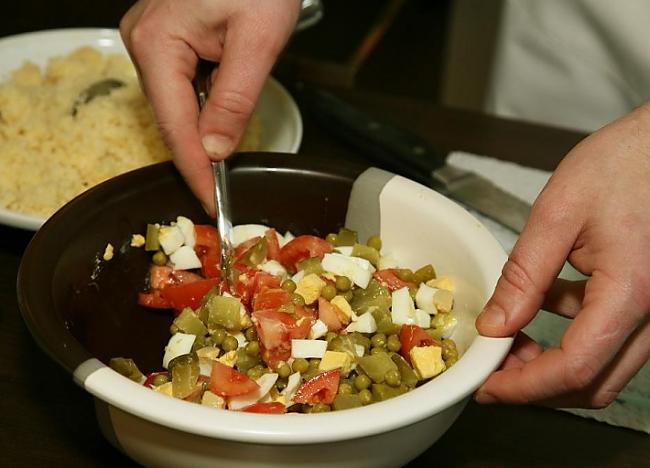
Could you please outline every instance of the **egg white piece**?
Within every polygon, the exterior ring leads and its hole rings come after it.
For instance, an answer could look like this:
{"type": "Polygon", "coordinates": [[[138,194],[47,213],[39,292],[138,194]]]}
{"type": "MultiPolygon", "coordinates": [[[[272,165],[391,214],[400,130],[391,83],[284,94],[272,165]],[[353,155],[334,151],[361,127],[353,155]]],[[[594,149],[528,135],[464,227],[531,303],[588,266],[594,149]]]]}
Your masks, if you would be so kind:
{"type": "Polygon", "coordinates": [[[434,297],[437,289],[426,285],[427,284],[422,283],[418,289],[415,299],[417,307],[423,310],[432,315],[436,315],[438,311],[434,303],[434,297]]]}
{"type": "Polygon", "coordinates": [[[391,300],[391,318],[393,322],[398,325],[409,324],[413,324],[415,320],[415,309],[414,304],[407,287],[404,287],[393,292],[391,300]]]}
{"type": "Polygon", "coordinates": [[[328,329],[327,325],[323,322],[321,320],[317,319],[312,326],[309,334],[309,338],[313,340],[317,339],[326,335],[328,329]]]}
{"type": "Polygon", "coordinates": [[[339,253],[326,253],[321,263],[324,270],[340,276],[346,276],[356,285],[364,289],[366,288],[370,280],[375,269],[370,262],[362,258],[354,257],[349,257],[339,253]]]}
{"type": "Polygon", "coordinates": [[[166,370],[170,361],[179,356],[190,353],[195,340],[196,336],[192,334],[185,334],[180,332],[171,336],[167,345],[165,348],[165,352],[163,358],[163,366],[166,370]]]}
{"type": "Polygon", "coordinates": [[[238,410],[257,402],[265,396],[270,390],[278,379],[278,373],[267,373],[258,378],[256,381],[259,387],[255,390],[246,394],[228,398],[228,408],[232,410],[238,410]]]}
{"type": "Polygon", "coordinates": [[[170,254],[169,259],[174,269],[179,270],[186,270],[190,269],[201,268],[201,262],[193,248],[187,245],[185,245],[180,247],[170,254]]]}
{"type": "Polygon", "coordinates": [[[274,260],[269,260],[259,265],[259,269],[268,273],[272,275],[277,276],[283,278],[287,276],[287,272],[285,268],[278,261],[274,260]]]}
{"type": "Polygon", "coordinates": [[[194,223],[190,219],[183,216],[178,216],[176,221],[176,225],[178,226],[182,233],[184,237],[184,244],[188,246],[193,248],[196,243],[196,235],[194,227],[194,223]]]}
{"type": "Polygon", "coordinates": [[[185,240],[183,233],[178,225],[174,225],[170,226],[161,226],[159,230],[158,239],[160,245],[166,255],[170,255],[173,253],[184,244],[185,240]]]}
{"type": "Polygon", "coordinates": [[[375,320],[371,312],[367,312],[359,316],[357,320],[349,324],[345,330],[348,332],[373,333],[377,331],[377,325],[375,320]]]}
{"type": "Polygon", "coordinates": [[[314,339],[291,339],[291,356],[294,358],[322,358],[327,350],[327,341],[314,339]]]}

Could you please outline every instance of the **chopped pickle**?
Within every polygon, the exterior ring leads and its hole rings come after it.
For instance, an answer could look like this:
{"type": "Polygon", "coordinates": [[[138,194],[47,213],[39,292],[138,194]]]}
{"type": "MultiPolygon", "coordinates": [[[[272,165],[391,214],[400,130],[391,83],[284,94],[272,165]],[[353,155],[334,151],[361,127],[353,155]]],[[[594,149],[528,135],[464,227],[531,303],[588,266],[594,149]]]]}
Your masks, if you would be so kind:
{"type": "Polygon", "coordinates": [[[328,344],[328,350],[339,352],[344,352],[348,354],[353,360],[357,358],[355,347],[356,342],[352,339],[350,335],[339,335],[331,340],[328,344]]]}
{"type": "Polygon", "coordinates": [[[239,331],[241,328],[241,303],[237,298],[221,296],[216,294],[209,294],[208,298],[201,310],[207,310],[207,324],[209,329],[214,329],[222,327],[230,331],[239,331]]]}
{"type": "Polygon", "coordinates": [[[109,366],[114,370],[124,376],[136,382],[140,382],[144,376],[138,368],[132,359],[128,358],[111,358],[109,362],[109,366]]]}
{"type": "Polygon", "coordinates": [[[353,310],[359,315],[360,315],[368,311],[379,310],[388,313],[391,305],[391,295],[388,289],[372,278],[365,289],[359,288],[355,288],[350,304],[353,310]]]}
{"type": "Polygon", "coordinates": [[[392,387],[388,385],[380,383],[374,383],[371,387],[372,397],[373,395],[373,401],[384,401],[395,397],[400,395],[404,393],[404,387],[392,387]]]}
{"type": "Polygon", "coordinates": [[[409,388],[414,388],[417,384],[418,378],[415,372],[411,367],[401,355],[395,353],[391,357],[392,361],[396,364],[401,376],[401,383],[405,384],[409,388]]]}
{"type": "Polygon", "coordinates": [[[368,351],[370,347],[370,339],[362,334],[358,332],[353,332],[348,334],[345,336],[349,337],[352,342],[357,345],[363,346],[366,351],[368,351]]]}
{"type": "Polygon", "coordinates": [[[267,242],[265,237],[263,237],[247,251],[244,254],[239,260],[243,263],[249,266],[256,266],[264,262],[266,258],[267,254],[267,242]]]}
{"type": "Polygon", "coordinates": [[[259,364],[260,364],[259,356],[252,356],[246,352],[246,349],[242,347],[237,350],[237,357],[236,361],[235,366],[239,372],[243,373],[247,373],[249,369],[250,369],[259,364]]]}
{"type": "Polygon", "coordinates": [[[190,307],[183,309],[183,310],[179,316],[174,319],[173,323],[178,329],[180,331],[187,334],[191,334],[202,337],[206,335],[208,331],[203,323],[190,307]]]}
{"type": "Polygon", "coordinates": [[[453,324],[456,319],[452,314],[441,312],[431,317],[431,328],[424,330],[432,337],[437,340],[441,339],[443,334],[449,326],[453,324]]]}
{"type": "Polygon", "coordinates": [[[321,264],[321,259],[318,257],[312,257],[299,262],[297,266],[299,271],[305,271],[305,276],[313,273],[319,275],[323,273],[324,271],[321,264]]]}
{"type": "Polygon", "coordinates": [[[414,272],[415,279],[417,283],[426,283],[426,282],[436,278],[436,273],[434,268],[431,264],[427,264],[414,272]]]}
{"type": "Polygon", "coordinates": [[[386,335],[396,334],[399,333],[400,326],[392,322],[391,315],[389,311],[385,311],[378,309],[372,311],[373,319],[374,317],[377,327],[377,333],[382,333],[386,335]]]}
{"type": "Polygon", "coordinates": [[[353,408],[362,406],[362,404],[358,394],[343,394],[339,393],[334,400],[333,405],[334,410],[341,410],[353,408]]]}
{"type": "Polygon", "coordinates": [[[377,267],[379,263],[380,256],[378,251],[372,247],[357,243],[354,245],[351,256],[363,258],[369,261],[373,266],[377,267]]]}
{"type": "Polygon", "coordinates": [[[377,352],[377,353],[361,357],[357,359],[358,364],[365,374],[367,374],[373,382],[378,383],[384,382],[386,373],[391,370],[398,370],[397,366],[386,352],[377,352]]]}
{"type": "Polygon", "coordinates": [[[160,249],[159,240],[159,226],[152,224],[147,224],[147,227],[145,241],[145,251],[156,251],[160,249]]]}
{"type": "Polygon", "coordinates": [[[355,231],[345,228],[341,228],[336,238],[334,245],[337,246],[354,246],[357,242],[357,234],[355,231]]]}
{"type": "Polygon", "coordinates": [[[173,396],[181,399],[186,397],[196,390],[196,386],[200,371],[198,357],[194,354],[186,354],[177,357],[170,361],[169,366],[172,377],[172,392],[173,396]]]}

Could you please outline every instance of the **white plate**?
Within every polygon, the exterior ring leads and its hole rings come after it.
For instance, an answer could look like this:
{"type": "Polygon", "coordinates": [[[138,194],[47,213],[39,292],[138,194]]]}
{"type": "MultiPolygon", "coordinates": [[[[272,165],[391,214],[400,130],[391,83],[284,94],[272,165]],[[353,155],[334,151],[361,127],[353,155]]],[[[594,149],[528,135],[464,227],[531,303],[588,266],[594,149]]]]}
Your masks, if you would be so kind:
{"type": "MultiPolygon", "coordinates": [[[[127,53],[117,29],[90,29],[60,29],[21,34],[0,39],[0,81],[5,81],[13,70],[20,67],[25,61],[30,61],[40,66],[45,66],[50,58],[54,56],[65,55],[82,46],[92,46],[107,54],[114,53],[127,53]]],[[[267,82],[260,97],[256,111],[260,119],[261,126],[263,130],[260,142],[260,151],[296,153],[300,146],[302,138],[302,119],[296,103],[283,86],[271,77],[267,82]]],[[[0,224],[36,231],[45,222],[43,218],[0,208],[0,224]]]]}

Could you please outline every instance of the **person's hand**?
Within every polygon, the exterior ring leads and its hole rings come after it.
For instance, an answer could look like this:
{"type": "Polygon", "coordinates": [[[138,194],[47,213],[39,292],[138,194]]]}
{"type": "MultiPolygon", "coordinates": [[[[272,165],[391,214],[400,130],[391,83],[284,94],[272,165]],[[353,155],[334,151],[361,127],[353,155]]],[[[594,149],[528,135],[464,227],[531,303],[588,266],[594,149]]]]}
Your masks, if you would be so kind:
{"type": "Polygon", "coordinates": [[[175,164],[208,212],[214,215],[213,188],[210,161],[224,159],[234,151],[242,136],[268,74],[294,28],[301,4],[298,0],[139,0],[122,19],[120,29],[123,40],[136,66],[145,92],[150,100],[164,139],[172,151],[175,164]],[[210,96],[200,115],[192,83],[199,57],[219,64],[218,72],[214,73],[210,96]]]}
{"type": "Polygon", "coordinates": [[[544,349],[520,332],[508,357],[476,393],[475,398],[479,403],[537,403],[550,406],[601,408],[609,405],[650,356],[650,105],[646,104],[627,116],[607,126],[585,139],[566,156],[534,204],[530,218],[504,268],[494,293],[477,321],[477,328],[482,335],[502,337],[514,334],[531,321],[541,307],[573,319],[557,348],[544,349]],[[566,259],[578,270],[590,278],[586,281],[575,282],[555,280],[566,259]]]}

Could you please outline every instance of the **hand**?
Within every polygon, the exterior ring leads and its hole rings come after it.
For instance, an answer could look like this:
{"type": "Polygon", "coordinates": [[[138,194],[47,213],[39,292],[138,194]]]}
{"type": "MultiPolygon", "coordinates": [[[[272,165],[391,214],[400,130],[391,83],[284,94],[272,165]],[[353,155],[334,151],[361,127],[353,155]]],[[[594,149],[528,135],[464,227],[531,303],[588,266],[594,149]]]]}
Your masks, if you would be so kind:
{"type": "Polygon", "coordinates": [[[136,66],[145,92],[150,100],[164,139],[170,148],[176,165],[196,195],[210,214],[214,215],[213,188],[210,161],[224,159],[234,151],[242,136],[268,74],[294,28],[299,12],[300,2],[296,0],[139,0],[123,17],[120,28],[123,40],[136,66]],[[219,64],[218,72],[214,73],[210,96],[200,115],[198,109],[192,83],[199,57],[219,64]]]}
{"type": "Polygon", "coordinates": [[[479,403],[537,403],[559,407],[581,407],[602,408],[611,403],[626,384],[647,361],[650,353],[650,105],[646,104],[627,116],[601,129],[577,145],[563,160],[535,203],[529,220],[505,266],[494,293],[477,321],[477,328],[482,335],[501,337],[516,333],[532,320],[540,307],[573,319],[557,348],[544,349],[520,332],[501,369],[491,375],[474,397],[479,403]],[[590,277],[587,281],[576,282],[555,280],[567,258],[577,270],[590,277]]]}

